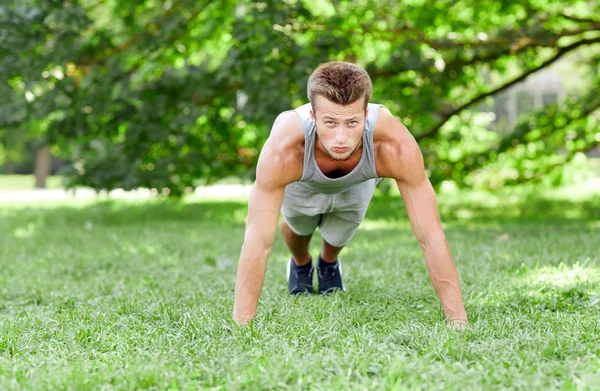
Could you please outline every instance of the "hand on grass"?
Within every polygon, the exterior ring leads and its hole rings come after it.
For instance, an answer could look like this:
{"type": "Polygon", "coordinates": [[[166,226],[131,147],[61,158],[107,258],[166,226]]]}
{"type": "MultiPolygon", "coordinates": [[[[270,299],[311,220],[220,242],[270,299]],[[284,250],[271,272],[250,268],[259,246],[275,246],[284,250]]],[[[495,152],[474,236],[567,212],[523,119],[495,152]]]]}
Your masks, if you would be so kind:
{"type": "Polygon", "coordinates": [[[234,313],[233,319],[235,323],[239,326],[249,327],[249,323],[253,320],[254,316],[244,315],[239,315],[234,313]]]}
{"type": "Polygon", "coordinates": [[[449,329],[456,330],[465,330],[469,328],[468,320],[466,319],[450,319],[446,321],[446,325],[449,329]]]}

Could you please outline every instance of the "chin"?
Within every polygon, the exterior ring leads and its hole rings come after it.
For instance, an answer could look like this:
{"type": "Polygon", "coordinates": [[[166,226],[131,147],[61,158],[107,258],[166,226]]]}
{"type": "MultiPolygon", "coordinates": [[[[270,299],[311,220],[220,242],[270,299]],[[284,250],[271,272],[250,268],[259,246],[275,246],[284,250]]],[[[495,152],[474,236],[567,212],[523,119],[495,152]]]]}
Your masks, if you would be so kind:
{"type": "Polygon", "coordinates": [[[330,153],[328,153],[331,158],[337,161],[345,161],[349,159],[352,154],[352,152],[342,154],[331,151],[328,152],[330,153]]]}

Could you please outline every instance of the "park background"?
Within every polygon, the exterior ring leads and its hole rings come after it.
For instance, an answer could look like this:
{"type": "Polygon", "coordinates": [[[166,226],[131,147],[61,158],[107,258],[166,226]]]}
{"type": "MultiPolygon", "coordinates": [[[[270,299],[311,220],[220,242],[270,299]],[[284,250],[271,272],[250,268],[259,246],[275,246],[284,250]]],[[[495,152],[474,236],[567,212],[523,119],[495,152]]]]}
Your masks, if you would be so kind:
{"type": "MultiPolygon", "coordinates": [[[[395,389],[589,389],[600,386],[599,310],[600,262],[597,249],[600,235],[600,8],[598,1],[466,1],[314,1],[6,0],[0,4],[0,386],[4,389],[395,389]],[[236,328],[231,321],[235,268],[243,238],[247,196],[259,153],[277,113],[306,103],[306,80],[317,65],[328,60],[352,61],[366,68],[373,81],[373,102],[383,103],[410,129],[423,151],[427,173],[436,190],[446,233],[460,274],[471,329],[461,334],[447,330],[399,194],[388,181],[383,182],[352,245],[343,251],[347,294],[300,299],[287,297],[284,273],[287,253],[280,237],[274,243],[257,320],[250,330],[236,328]]],[[[319,249],[318,232],[312,246],[319,249]]]]}

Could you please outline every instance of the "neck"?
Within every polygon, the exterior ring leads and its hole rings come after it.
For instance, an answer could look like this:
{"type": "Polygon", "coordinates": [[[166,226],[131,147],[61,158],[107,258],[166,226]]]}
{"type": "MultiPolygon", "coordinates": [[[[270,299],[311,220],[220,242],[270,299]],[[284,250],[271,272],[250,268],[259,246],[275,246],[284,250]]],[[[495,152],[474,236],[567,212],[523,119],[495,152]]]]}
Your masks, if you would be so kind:
{"type": "Polygon", "coordinates": [[[363,143],[362,139],[347,160],[337,160],[332,158],[327,152],[318,137],[315,139],[314,154],[316,163],[323,174],[330,178],[338,178],[348,174],[354,170],[361,160],[363,152],[363,143]]]}

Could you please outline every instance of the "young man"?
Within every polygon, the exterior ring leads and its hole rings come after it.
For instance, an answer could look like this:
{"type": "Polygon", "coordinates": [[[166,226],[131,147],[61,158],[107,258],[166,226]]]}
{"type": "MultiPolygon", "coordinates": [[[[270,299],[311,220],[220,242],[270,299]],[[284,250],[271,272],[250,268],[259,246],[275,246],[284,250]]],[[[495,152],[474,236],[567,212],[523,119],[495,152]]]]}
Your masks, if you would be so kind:
{"type": "Polygon", "coordinates": [[[272,131],[261,152],[258,163],[255,183],[251,191],[246,231],[238,267],[233,317],[238,324],[245,324],[254,318],[269,256],[276,232],[280,211],[283,216],[281,231],[292,256],[288,264],[288,286],[290,293],[313,292],[313,264],[308,249],[312,233],[318,226],[324,241],[317,261],[318,291],[324,293],[343,289],[341,265],[337,255],[351,239],[364,217],[379,178],[389,177],[395,180],[403,198],[413,231],[421,247],[432,283],[441,302],[449,327],[464,327],[467,323],[456,270],[440,221],[435,193],[424,171],[423,157],[415,140],[405,127],[384,106],[369,103],[372,91],[371,80],[366,71],[354,64],[343,62],[329,62],[318,67],[308,79],[309,104],[281,113],[275,121],[272,131]]]}

